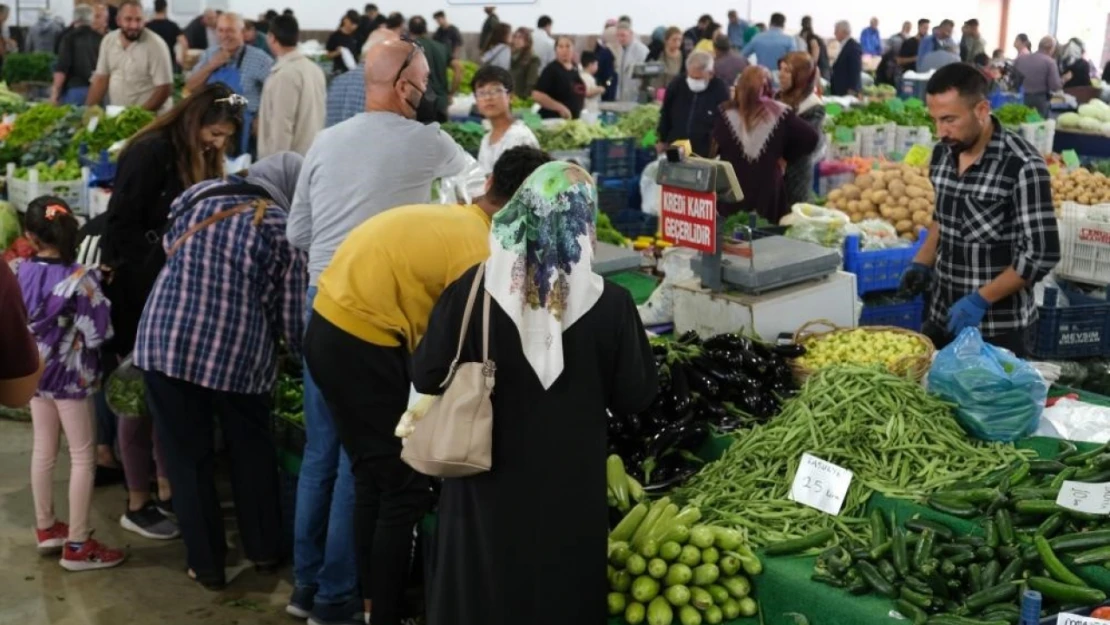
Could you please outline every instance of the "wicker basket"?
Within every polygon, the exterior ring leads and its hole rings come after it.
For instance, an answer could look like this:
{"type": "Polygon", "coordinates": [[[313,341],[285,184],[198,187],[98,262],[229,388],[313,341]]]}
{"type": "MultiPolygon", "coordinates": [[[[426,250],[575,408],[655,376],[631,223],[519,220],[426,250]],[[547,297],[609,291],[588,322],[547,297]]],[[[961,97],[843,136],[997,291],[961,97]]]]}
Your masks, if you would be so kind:
{"type": "MultiPolygon", "coordinates": [[[[919,341],[926,350],[922,355],[904,357],[890,368],[892,373],[919,381],[923,380],[930,368],[936,350],[931,340],[922,334],[894,326],[869,326],[857,328],[843,328],[828,320],[818,319],[806,323],[795,332],[794,339],[795,344],[805,346],[807,342],[820,338],[853,331],[876,332],[886,332],[907,335],[919,341]]],[[[806,367],[793,360],[791,364],[795,378],[800,385],[816,371],[806,367]]]]}

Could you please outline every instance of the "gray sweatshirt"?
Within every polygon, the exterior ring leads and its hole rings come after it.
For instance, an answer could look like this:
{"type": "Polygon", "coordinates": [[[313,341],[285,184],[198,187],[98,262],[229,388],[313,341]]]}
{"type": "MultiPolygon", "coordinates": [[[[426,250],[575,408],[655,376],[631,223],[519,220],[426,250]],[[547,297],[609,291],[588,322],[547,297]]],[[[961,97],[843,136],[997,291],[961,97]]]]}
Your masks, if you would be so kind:
{"type": "Polygon", "coordinates": [[[310,285],[314,286],[339,246],[351,231],[365,220],[389,209],[404,205],[430,203],[432,181],[461,174],[473,159],[436,125],[425,125],[392,113],[372,112],[363,113],[321,132],[312,145],[304,161],[288,220],[287,237],[295,247],[309,252],[310,285]]]}

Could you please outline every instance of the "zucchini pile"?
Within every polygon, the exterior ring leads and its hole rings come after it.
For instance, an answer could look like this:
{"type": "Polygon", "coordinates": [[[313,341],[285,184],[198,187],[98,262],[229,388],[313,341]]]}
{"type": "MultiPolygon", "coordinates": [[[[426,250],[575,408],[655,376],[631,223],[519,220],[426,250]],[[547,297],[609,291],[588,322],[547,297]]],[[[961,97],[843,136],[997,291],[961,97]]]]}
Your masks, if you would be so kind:
{"type": "Polygon", "coordinates": [[[915,624],[963,625],[975,622],[1018,623],[1020,596],[1025,587],[1042,593],[1044,616],[1101,603],[1107,600],[1104,590],[1091,587],[1081,574],[1086,566],[1110,566],[1110,523],[1106,517],[1073,511],[1057,506],[1056,500],[1064,481],[1110,482],[1110,445],[1103,445],[1081,454],[1074,444],[1061,440],[1057,454],[1053,459],[1022,460],[973,482],[958,483],[925,499],[931,508],[955,518],[948,524],[913,518],[901,526],[887,520],[878,509],[870,515],[870,543],[829,549],[820,556],[813,579],[858,594],[873,592],[896,600],[898,610],[915,624]],[[958,519],[977,522],[977,536],[957,536],[958,519]]]}
{"type": "Polygon", "coordinates": [[[608,596],[608,614],[613,617],[621,616],[628,625],[714,624],[755,615],[759,609],[751,594],[751,578],[762,573],[762,563],[744,542],[743,534],[735,530],[696,524],[701,518],[700,510],[692,506],[681,509],[665,496],[650,505],[638,503],[610,533],[608,552],[608,575],[611,591],[608,596]]]}

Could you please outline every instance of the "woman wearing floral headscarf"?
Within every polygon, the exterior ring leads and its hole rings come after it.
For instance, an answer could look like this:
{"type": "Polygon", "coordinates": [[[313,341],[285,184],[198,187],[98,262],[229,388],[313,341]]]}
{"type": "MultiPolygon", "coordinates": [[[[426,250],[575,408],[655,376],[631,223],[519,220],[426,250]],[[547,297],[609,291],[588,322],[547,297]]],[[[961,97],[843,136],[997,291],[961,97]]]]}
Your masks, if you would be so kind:
{"type": "MultiPolygon", "coordinates": [[[[489,357],[496,363],[492,471],[472,477],[445,480],[440,498],[439,523],[428,616],[429,625],[603,624],[606,616],[605,554],[607,510],[605,494],[606,410],[634,414],[650,405],[657,383],[650,348],[630,294],[591,271],[597,192],[589,175],[577,166],[555,161],[536,170],[494,220],[483,286],[491,297],[489,357]]],[[[473,268],[446,289],[433,311],[426,335],[413,356],[413,382],[419,392],[437,393],[453,359],[467,297],[478,268],[473,268]]],[[[461,360],[477,361],[481,353],[482,298],[477,299],[461,360]]]]}

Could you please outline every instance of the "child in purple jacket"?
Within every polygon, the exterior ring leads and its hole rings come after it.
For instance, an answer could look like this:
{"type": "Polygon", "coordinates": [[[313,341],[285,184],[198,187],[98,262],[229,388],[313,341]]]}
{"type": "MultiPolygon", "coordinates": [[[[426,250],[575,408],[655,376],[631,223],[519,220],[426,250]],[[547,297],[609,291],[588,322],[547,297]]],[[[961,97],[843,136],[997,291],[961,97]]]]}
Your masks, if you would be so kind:
{"type": "Polygon", "coordinates": [[[36,538],[40,554],[61,553],[60,565],[71,572],[115,567],[125,559],[124,552],[107,548],[91,538],[89,519],[94,481],[96,441],[94,412],[90,397],[100,379],[99,347],[111,336],[110,305],[101,290],[99,271],[76,263],[78,223],[67,203],[57,197],[43,196],[31,202],[24,217],[25,234],[36,250],[34,258],[14,261],[12,269],[16,275],[28,314],[28,327],[35,338],[45,369],[31,407],[34,436],[31,465],[31,482],[36,515],[36,538]],[[69,491],[70,526],[56,520],[52,498],[53,472],[58,452],[60,430],[65,432],[71,456],[69,491]]]}

